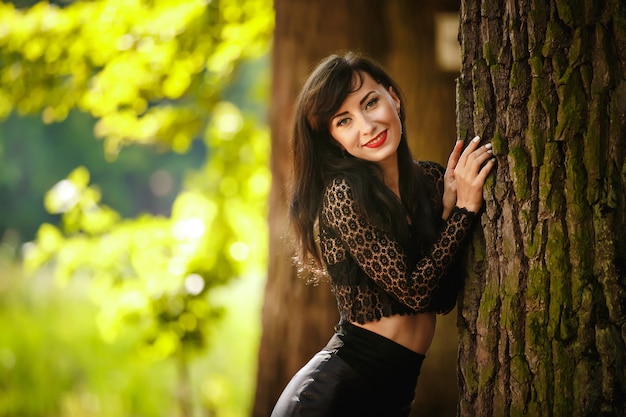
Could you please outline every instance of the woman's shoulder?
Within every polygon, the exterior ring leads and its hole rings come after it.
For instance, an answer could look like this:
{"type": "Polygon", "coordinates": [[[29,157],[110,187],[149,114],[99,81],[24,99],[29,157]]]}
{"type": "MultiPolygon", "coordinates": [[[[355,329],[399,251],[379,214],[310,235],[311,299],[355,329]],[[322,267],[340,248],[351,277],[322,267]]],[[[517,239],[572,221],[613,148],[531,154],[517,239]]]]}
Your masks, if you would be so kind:
{"type": "Polygon", "coordinates": [[[352,198],[352,192],[351,187],[348,180],[345,176],[336,176],[331,178],[327,181],[323,191],[324,200],[329,199],[341,199],[352,198]]]}

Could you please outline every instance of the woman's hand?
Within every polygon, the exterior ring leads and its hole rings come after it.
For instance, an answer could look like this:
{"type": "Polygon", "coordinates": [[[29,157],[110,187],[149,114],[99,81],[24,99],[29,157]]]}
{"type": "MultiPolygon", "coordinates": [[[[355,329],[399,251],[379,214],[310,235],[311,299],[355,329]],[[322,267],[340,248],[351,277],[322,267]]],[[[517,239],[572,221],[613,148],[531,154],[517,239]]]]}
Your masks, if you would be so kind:
{"type": "Polygon", "coordinates": [[[487,176],[491,171],[495,164],[490,143],[479,147],[480,139],[477,135],[463,151],[463,141],[457,141],[448,161],[444,178],[443,211],[443,218],[446,219],[454,206],[466,209],[471,212],[476,212],[481,208],[483,201],[482,190],[487,176]]]}
{"type": "Polygon", "coordinates": [[[449,157],[444,177],[444,189],[442,201],[443,205],[443,210],[442,219],[447,219],[451,211],[455,206],[457,198],[457,185],[455,180],[454,171],[460,157],[463,146],[463,142],[459,140],[455,145],[452,152],[449,157]]]}

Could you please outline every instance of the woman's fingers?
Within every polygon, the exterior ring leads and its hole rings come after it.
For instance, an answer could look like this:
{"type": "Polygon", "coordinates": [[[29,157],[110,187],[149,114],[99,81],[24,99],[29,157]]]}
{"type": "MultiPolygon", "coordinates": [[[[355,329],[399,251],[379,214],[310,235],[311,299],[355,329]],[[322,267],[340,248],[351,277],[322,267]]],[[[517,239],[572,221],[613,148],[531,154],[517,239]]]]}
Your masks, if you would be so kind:
{"type": "Polygon", "coordinates": [[[467,146],[461,155],[458,163],[454,170],[454,174],[457,187],[457,206],[464,207],[471,211],[477,211],[482,204],[482,189],[485,182],[486,178],[495,165],[495,159],[493,155],[492,147],[490,143],[479,147],[480,137],[475,137],[467,146]]]}
{"type": "Polygon", "coordinates": [[[450,172],[452,172],[457,165],[463,149],[463,142],[459,140],[458,140],[455,145],[449,157],[446,169],[450,172]]]}
{"type": "Polygon", "coordinates": [[[480,171],[484,163],[493,157],[492,147],[493,146],[489,143],[474,151],[472,154],[474,161],[476,172],[480,171]]]}
{"type": "Polygon", "coordinates": [[[488,175],[492,170],[495,165],[496,159],[489,152],[489,157],[481,168],[476,178],[481,184],[484,184],[488,175]]]}
{"type": "Polygon", "coordinates": [[[466,171],[466,175],[477,175],[484,163],[489,160],[493,155],[491,143],[478,147],[478,141],[474,140],[470,143],[462,155],[463,163],[459,163],[460,169],[466,171]]]}
{"type": "Polygon", "coordinates": [[[476,149],[477,148],[480,141],[480,137],[479,136],[475,136],[470,142],[462,153],[459,159],[459,165],[464,165],[466,164],[469,157],[476,149]]]}

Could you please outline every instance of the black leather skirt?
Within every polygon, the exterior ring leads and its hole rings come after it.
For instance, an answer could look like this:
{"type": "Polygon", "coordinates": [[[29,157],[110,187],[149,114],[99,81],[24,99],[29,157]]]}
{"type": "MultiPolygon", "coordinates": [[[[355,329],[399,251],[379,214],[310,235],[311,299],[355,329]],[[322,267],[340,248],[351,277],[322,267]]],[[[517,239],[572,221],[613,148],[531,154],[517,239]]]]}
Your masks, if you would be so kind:
{"type": "Polygon", "coordinates": [[[418,354],[382,336],[349,323],[341,323],[325,348],[313,357],[291,380],[281,395],[270,417],[305,416],[360,416],[409,417],[415,393],[416,385],[424,355],[418,354]]]}

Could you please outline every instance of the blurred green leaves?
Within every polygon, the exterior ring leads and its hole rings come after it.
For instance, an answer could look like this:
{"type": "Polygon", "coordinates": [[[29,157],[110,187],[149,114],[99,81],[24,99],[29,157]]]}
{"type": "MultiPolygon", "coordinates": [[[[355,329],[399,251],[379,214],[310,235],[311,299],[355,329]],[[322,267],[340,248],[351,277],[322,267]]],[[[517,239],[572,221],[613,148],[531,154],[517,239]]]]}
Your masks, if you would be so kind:
{"type": "MultiPolygon", "coordinates": [[[[164,151],[187,152],[194,140],[203,141],[208,157],[201,169],[188,173],[182,191],[175,199],[169,217],[145,214],[125,219],[117,210],[104,204],[101,190],[91,181],[88,166],[79,166],[47,192],[43,199],[47,210],[60,216],[59,224],[43,223],[34,240],[24,245],[24,267],[35,275],[51,272],[57,283],[67,288],[84,281],[91,301],[97,306],[97,326],[104,341],[117,341],[130,327],[140,342],[141,357],[153,362],[176,356],[184,363],[179,372],[179,384],[185,387],[189,354],[209,345],[217,318],[225,313],[226,306],[210,292],[237,277],[264,275],[267,252],[266,202],[270,184],[268,130],[260,118],[228,100],[224,93],[243,62],[259,58],[268,51],[273,25],[273,12],[270,0],[151,0],[100,0],[75,2],[62,8],[43,2],[22,10],[8,3],[0,3],[0,121],[15,112],[20,115],[39,114],[45,123],[59,122],[76,110],[95,116],[94,136],[102,138],[106,156],[113,161],[126,146],[143,145],[164,151]]],[[[168,178],[155,176],[155,189],[168,178]]],[[[253,82],[267,87],[267,83],[257,75],[253,82]]],[[[182,399],[181,415],[188,414],[183,403],[189,399],[182,399]]]]}
{"type": "Polygon", "coordinates": [[[205,136],[211,155],[202,170],[189,176],[187,189],[176,197],[170,218],[144,215],[134,219],[123,219],[111,208],[100,203],[101,196],[97,187],[89,184],[89,173],[85,167],[78,167],[49,191],[44,200],[48,211],[62,213],[60,225],[42,224],[35,241],[25,245],[24,263],[31,272],[53,264],[55,277],[60,282],[86,277],[92,280],[90,293],[101,309],[98,323],[106,338],[112,340],[129,319],[136,328],[144,330],[148,344],[156,357],[163,358],[174,353],[184,345],[203,347],[203,326],[220,311],[201,297],[211,288],[225,283],[232,278],[262,271],[266,261],[266,202],[270,181],[267,159],[269,154],[269,133],[243,117],[235,106],[229,103],[219,103],[205,136]]]}
{"type": "Polygon", "coordinates": [[[219,94],[240,60],[257,57],[267,52],[273,23],[271,2],[264,0],[152,0],[101,0],[90,2],[77,2],[62,9],[43,2],[25,10],[18,10],[11,4],[0,2],[0,120],[15,110],[20,114],[41,113],[43,120],[48,123],[65,119],[71,109],[77,108],[90,113],[99,119],[95,132],[98,137],[104,138],[107,154],[113,157],[125,146],[135,142],[165,146],[183,153],[205,124],[207,115],[219,98],[219,94]]]}

